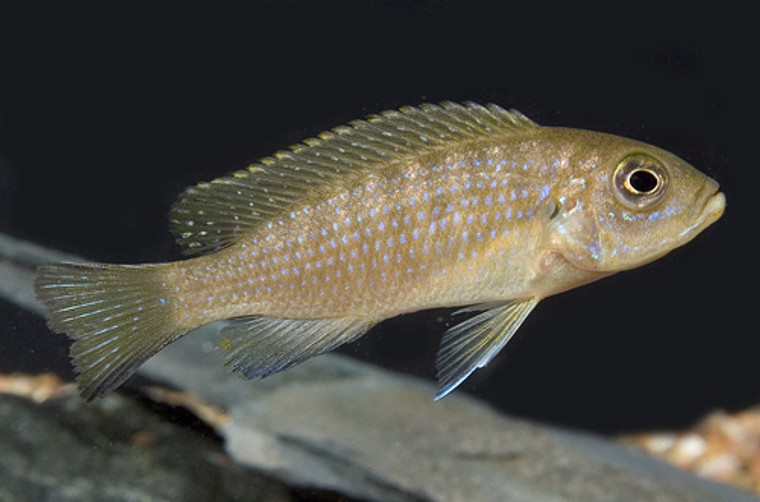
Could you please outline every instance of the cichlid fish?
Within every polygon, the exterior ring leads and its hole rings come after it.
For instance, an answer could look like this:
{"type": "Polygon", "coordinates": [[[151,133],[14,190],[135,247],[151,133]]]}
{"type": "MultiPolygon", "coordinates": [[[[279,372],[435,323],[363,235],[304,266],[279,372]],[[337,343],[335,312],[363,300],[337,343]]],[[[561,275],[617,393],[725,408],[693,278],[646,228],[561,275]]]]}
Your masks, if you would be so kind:
{"type": "Polygon", "coordinates": [[[541,127],[516,111],[506,111],[496,105],[441,103],[384,112],[316,136],[234,174],[187,189],[170,212],[172,230],[190,260],[163,264],[129,265],[54,263],[40,267],[35,283],[37,296],[47,307],[50,328],[73,338],[71,353],[83,398],[102,396],[126,380],[144,361],[187,332],[212,321],[232,319],[221,332],[225,364],[244,377],[265,377],[357,338],[380,321],[404,313],[439,307],[469,306],[459,312],[479,312],[445,332],[437,358],[438,400],[496,355],[542,298],[645,264],[688,242],[722,215],[726,203],[717,183],[674,155],[645,143],[606,134],[563,128],[541,127]]]}

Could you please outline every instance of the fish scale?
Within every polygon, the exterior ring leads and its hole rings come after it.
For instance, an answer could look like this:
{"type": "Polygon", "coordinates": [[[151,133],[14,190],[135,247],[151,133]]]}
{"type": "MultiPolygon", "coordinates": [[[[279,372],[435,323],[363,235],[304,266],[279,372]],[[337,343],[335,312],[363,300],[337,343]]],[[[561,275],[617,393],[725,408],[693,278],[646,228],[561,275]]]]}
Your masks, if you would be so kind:
{"type": "MultiPolygon", "coordinates": [[[[544,166],[533,168],[531,159],[521,163],[476,152],[464,160],[445,159],[443,164],[429,166],[413,165],[396,169],[394,174],[373,175],[355,188],[328,197],[323,203],[303,207],[265,225],[246,242],[233,246],[215,259],[217,266],[195,266],[192,272],[177,270],[170,282],[190,277],[201,286],[193,305],[208,300],[202,316],[224,318],[248,314],[254,300],[259,314],[286,317],[320,317],[362,314],[385,318],[399,313],[398,303],[417,309],[490,301],[512,294],[520,287],[509,283],[510,262],[519,260],[518,254],[530,251],[524,240],[539,204],[550,195],[550,178],[556,175],[544,166]],[[233,272],[231,279],[215,272],[219,264],[233,272]],[[451,273],[459,279],[458,288],[445,287],[451,273]],[[419,288],[423,284],[441,284],[440,288],[419,288]]],[[[174,301],[181,306],[189,302],[174,301]]]]}
{"type": "Polygon", "coordinates": [[[445,332],[436,362],[440,399],[499,352],[542,298],[648,262],[691,240],[721,215],[726,201],[717,184],[672,154],[640,142],[596,132],[539,126],[520,114],[497,107],[447,102],[384,112],[322,133],[236,173],[187,189],[171,210],[172,231],[190,259],[166,264],[126,265],[54,263],[39,268],[35,291],[48,310],[50,328],[67,333],[74,341],[71,352],[84,398],[100,397],[124,381],[151,355],[194,328],[218,320],[227,320],[220,343],[226,365],[245,378],[264,377],[358,338],[383,319],[428,308],[470,306],[458,312],[475,314],[445,332]]]}

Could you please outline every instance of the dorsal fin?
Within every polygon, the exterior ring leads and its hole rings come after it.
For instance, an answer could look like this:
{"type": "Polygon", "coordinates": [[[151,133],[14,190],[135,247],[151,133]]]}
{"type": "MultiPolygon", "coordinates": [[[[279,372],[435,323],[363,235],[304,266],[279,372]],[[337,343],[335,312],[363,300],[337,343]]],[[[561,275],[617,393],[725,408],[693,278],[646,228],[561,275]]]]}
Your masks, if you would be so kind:
{"type": "Polygon", "coordinates": [[[329,186],[346,179],[349,174],[368,168],[376,168],[458,142],[513,134],[538,128],[536,124],[515,110],[508,111],[492,104],[484,106],[473,103],[460,104],[444,101],[439,105],[423,104],[418,107],[407,107],[370,116],[365,120],[356,120],[293,146],[231,175],[189,188],[180,197],[170,212],[171,229],[186,254],[194,255],[215,251],[231,245],[241,233],[290,209],[296,203],[301,203],[319,187],[329,186]]]}

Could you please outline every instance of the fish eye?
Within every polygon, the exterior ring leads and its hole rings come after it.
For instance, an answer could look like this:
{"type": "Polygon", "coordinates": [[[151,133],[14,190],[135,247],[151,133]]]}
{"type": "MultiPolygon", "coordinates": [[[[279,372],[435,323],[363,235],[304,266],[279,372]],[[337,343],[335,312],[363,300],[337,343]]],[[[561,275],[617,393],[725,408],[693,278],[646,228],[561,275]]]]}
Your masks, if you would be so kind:
{"type": "Polygon", "coordinates": [[[642,209],[650,207],[660,201],[667,191],[668,181],[667,171],[660,161],[649,155],[643,154],[632,154],[620,161],[613,176],[614,190],[617,197],[626,206],[636,209],[642,209]]]}

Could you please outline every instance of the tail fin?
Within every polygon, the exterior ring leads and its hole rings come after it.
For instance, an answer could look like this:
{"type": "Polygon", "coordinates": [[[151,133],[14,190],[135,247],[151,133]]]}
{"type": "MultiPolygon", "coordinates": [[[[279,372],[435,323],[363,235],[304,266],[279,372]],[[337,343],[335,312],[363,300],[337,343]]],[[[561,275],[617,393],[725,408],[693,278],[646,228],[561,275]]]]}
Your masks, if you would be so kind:
{"type": "Polygon", "coordinates": [[[36,297],[46,305],[49,319],[48,324],[53,331],[66,333],[74,341],[70,353],[77,372],[80,394],[87,400],[102,396],[121,384],[135,372],[139,366],[165,346],[183,334],[185,330],[172,325],[171,308],[160,271],[161,265],[141,265],[137,266],[96,264],[52,263],[39,268],[35,282],[36,297]]]}

